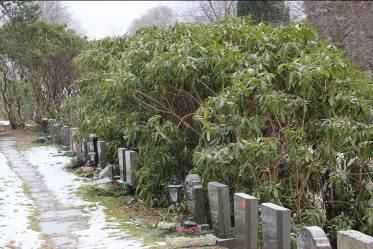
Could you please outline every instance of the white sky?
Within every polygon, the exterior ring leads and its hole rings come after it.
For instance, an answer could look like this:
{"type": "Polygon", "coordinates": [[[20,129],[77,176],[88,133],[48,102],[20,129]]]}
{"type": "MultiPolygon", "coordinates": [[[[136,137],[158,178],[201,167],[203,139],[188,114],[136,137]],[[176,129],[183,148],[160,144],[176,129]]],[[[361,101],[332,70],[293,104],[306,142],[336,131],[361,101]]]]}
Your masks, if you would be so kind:
{"type": "Polygon", "coordinates": [[[75,21],[77,21],[78,25],[84,34],[90,39],[99,39],[108,36],[124,35],[132,21],[145,13],[145,12],[153,7],[161,5],[170,7],[177,11],[177,9],[185,7],[186,2],[182,1],[62,1],[63,4],[68,7],[75,21]]]}

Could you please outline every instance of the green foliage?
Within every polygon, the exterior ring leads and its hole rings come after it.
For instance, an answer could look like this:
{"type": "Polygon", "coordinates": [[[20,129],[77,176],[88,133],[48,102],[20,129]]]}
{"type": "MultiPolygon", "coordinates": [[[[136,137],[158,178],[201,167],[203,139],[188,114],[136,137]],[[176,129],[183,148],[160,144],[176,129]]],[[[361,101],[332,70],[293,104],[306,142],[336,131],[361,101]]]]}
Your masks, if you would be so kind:
{"type": "Polygon", "coordinates": [[[243,16],[250,15],[256,23],[264,22],[279,23],[288,23],[290,19],[289,12],[289,8],[286,6],[285,1],[251,1],[239,0],[237,3],[237,16],[243,16]]]}
{"type": "Polygon", "coordinates": [[[164,206],[168,204],[166,186],[173,181],[181,182],[190,170],[201,175],[204,183],[213,180],[228,184],[232,192],[244,191],[256,196],[262,201],[272,201],[294,210],[294,222],[299,225],[320,225],[333,236],[336,228],[349,227],[368,232],[372,229],[372,127],[369,123],[372,94],[372,80],[354,67],[335,46],[320,38],[315,30],[308,23],[292,24],[286,27],[273,27],[267,24],[255,25],[250,18],[230,18],[209,26],[197,24],[178,24],[165,31],[154,27],[141,30],[131,36],[96,41],[75,60],[83,75],[75,86],[80,98],[71,98],[65,104],[66,116],[71,123],[79,124],[84,135],[95,131],[100,138],[110,142],[111,160],[115,161],[117,147],[122,146],[138,150],[140,167],[137,177],[137,196],[150,206],[164,206]]]}

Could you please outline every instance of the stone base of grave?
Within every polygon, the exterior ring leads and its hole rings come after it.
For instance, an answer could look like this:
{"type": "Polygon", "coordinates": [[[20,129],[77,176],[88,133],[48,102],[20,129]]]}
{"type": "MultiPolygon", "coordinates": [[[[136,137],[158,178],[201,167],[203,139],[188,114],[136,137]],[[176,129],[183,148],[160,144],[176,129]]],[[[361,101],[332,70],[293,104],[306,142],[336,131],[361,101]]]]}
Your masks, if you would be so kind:
{"type": "Polygon", "coordinates": [[[217,238],[216,243],[217,246],[221,246],[229,249],[234,249],[235,247],[235,239],[233,238],[221,239],[217,238]]]}
{"type": "Polygon", "coordinates": [[[166,240],[166,244],[171,248],[196,248],[210,246],[215,246],[216,244],[217,238],[213,235],[209,234],[207,235],[203,235],[196,237],[175,237],[167,238],[166,240]]]}

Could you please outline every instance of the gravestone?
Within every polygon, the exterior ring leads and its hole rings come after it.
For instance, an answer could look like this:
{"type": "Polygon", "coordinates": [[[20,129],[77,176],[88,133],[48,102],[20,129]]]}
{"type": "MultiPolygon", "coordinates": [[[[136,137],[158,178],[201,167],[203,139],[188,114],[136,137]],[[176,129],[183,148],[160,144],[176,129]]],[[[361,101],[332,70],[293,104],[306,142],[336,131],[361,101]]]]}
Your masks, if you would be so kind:
{"type": "Polygon", "coordinates": [[[138,169],[138,162],[137,155],[136,151],[130,150],[126,150],[125,153],[125,164],[126,174],[125,172],[126,178],[126,183],[131,186],[134,187],[136,187],[136,172],[138,169]]]}
{"type": "Polygon", "coordinates": [[[98,140],[97,142],[98,160],[98,164],[101,169],[104,169],[106,167],[107,163],[106,146],[106,142],[102,140],[98,140]]]}
{"type": "Polygon", "coordinates": [[[53,119],[49,119],[48,122],[47,133],[48,131],[48,139],[53,139],[54,137],[54,132],[53,128],[55,123],[55,120],[53,119]]]}
{"type": "Polygon", "coordinates": [[[66,126],[63,126],[61,130],[62,132],[61,136],[62,142],[62,146],[64,150],[69,150],[70,148],[70,128],[66,126]]]}
{"type": "Polygon", "coordinates": [[[337,234],[337,248],[340,249],[373,249],[373,237],[354,230],[349,230],[345,231],[338,231],[337,234]]]}
{"type": "Polygon", "coordinates": [[[48,118],[43,118],[41,121],[41,129],[43,134],[48,134],[48,118]]]}
{"type": "Polygon", "coordinates": [[[118,152],[119,166],[120,176],[120,180],[124,182],[126,181],[126,172],[125,151],[128,149],[126,148],[118,148],[118,152]]]}
{"type": "Polygon", "coordinates": [[[79,128],[70,128],[70,146],[72,151],[78,153],[82,152],[81,151],[80,144],[76,138],[75,137],[79,132],[79,128]]]}
{"type": "Polygon", "coordinates": [[[297,249],[332,249],[329,241],[325,233],[320,227],[315,226],[311,226],[309,227],[305,227],[300,230],[297,237],[297,249]]]}
{"type": "Polygon", "coordinates": [[[54,142],[58,144],[61,143],[61,125],[59,123],[55,123],[53,126],[53,138],[54,142]]]}
{"type": "Polygon", "coordinates": [[[263,249],[290,249],[290,243],[291,221],[291,212],[289,209],[270,203],[262,203],[261,206],[261,210],[263,241],[263,249]]]}
{"type": "Polygon", "coordinates": [[[199,224],[204,224],[205,222],[205,210],[203,192],[203,188],[200,177],[196,174],[191,174],[186,176],[185,183],[186,192],[187,196],[187,210],[189,215],[193,220],[199,224]]]}
{"type": "Polygon", "coordinates": [[[258,239],[258,199],[254,197],[244,193],[234,193],[234,206],[235,228],[235,244],[236,248],[245,249],[257,249],[258,239]]]}
{"type": "Polygon", "coordinates": [[[210,208],[211,220],[212,228],[216,236],[220,238],[230,238],[231,221],[230,210],[229,187],[221,183],[215,182],[208,182],[208,192],[210,208]]]}
{"type": "Polygon", "coordinates": [[[90,135],[89,133],[89,153],[87,154],[95,153],[94,160],[94,166],[97,167],[98,167],[99,162],[98,159],[98,148],[97,146],[98,138],[95,133],[91,133],[90,135]]]}

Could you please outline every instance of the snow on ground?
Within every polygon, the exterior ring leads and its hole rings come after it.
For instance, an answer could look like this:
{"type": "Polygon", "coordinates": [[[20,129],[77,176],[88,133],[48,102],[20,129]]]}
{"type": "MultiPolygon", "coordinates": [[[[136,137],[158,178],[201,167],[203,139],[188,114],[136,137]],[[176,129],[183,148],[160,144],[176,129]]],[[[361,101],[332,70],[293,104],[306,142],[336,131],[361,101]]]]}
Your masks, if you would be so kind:
{"type": "Polygon", "coordinates": [[[8,126],[10,123],[9,121],[5,120],[0,120],[0,125],[8,126]]]}
{"type": "Polygon", "coordinates": [[[29,228],[30,223],[29,216],[31,216],[35,207],[31,199],[24,192],[22,180],[11,170],[6,159],[3,154],[0,153],[0,248],[7,247],[28,249],[29,248],[40,248],[42,243],[39,232],[34,231],[29,228]]]}
{"type": "Polygon", "coordinates": [[[49,190],[53,191],[56,196],[58,201],[65,207],[71,207],[83,209],[88,214],[89,218],[88,228],[75,232],[75,235],[79,236],[79,248],[127,248],[129,249],[142,248],[140,241],[128,239],[128,234],[122,229],[120,223],[114,219],[109,220],[105,215],[103,206],[98,203],[88,202],[81,199],[76,195],[75,191],[84,184],[89,184],[93,181],[88,181],[64,170],[65,166],[70,163],[71,158],[60,155],[57,148],[44,146],[43,147],[31,148],[25,152],[26,159],[33,165],[37,166],[39,172],[43,177],[46,185],[49,190]]]}

